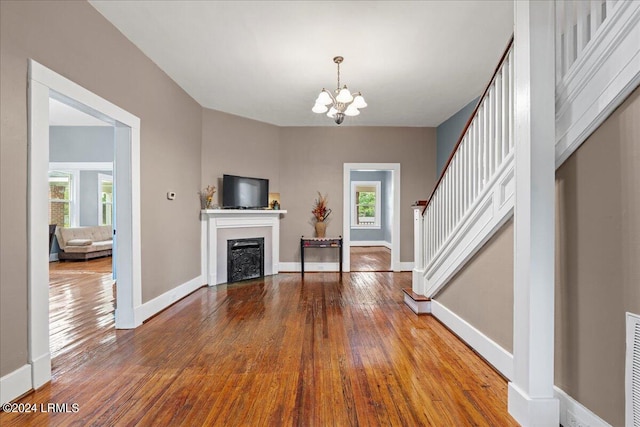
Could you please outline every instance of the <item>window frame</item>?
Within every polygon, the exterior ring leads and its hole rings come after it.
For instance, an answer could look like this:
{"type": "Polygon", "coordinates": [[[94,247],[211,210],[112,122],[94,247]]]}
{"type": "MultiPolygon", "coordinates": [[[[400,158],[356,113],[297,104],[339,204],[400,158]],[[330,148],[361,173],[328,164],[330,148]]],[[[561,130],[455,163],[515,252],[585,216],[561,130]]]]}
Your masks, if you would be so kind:
{"type": "Polygon", "coordinates": [[[351,212],[351,228],[356,229],[381,229],[381,181],[351,181],[351,204],[350,208],[351,212]],[[375,205],[375,218],[373,224],[358,224],[358,218],[357,214],[359,205],[357,202],[357,187],[374,187],[376,196],[375,205]]]}
{"type": "MultiPolygon", "coordinates": [[[[69,195],[70,199],[68,201],[63,199],[54,199],[48,198],[49,210],[52,202],[69,202],[69,227],[77,227],[79,223],[80,209],[78,201],[79,200],[80,186],[80,171],[76,169],[58,168],[56,167],[52,168],[50,167],[48,171],[48,185],[50,185],[49,176],[52,172],[67,174],[71,176],[71,179],[69,191],[69,195]]],[[[62,228],[65,224],[56,224],[62,228]]]]}
{"type": "Polygon", "coordinates": [[[98,225],[111,225],[113,228],[113,217],[114,219],[113,210],[114,193],[113,190],[113,175],[98,173],[98,225]],[[102,184],[109,181],[112,185],[112,197],[111,202],[103,202],[101,197],[102,193],[102,184]],[[103,224],[104,220],[103,213],[103,206],[105,203],[111,207],[111,224],[103,224]]]}

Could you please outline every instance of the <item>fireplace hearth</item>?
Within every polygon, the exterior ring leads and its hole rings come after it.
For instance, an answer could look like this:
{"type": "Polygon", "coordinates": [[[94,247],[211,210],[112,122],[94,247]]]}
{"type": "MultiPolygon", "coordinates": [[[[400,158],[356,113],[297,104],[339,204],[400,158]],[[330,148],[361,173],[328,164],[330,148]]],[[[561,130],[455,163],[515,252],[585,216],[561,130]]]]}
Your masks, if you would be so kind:
{"type": "Polygon", "coordinates": [[[227,282],[229,283],[256,278],[264,276],[264,237],[256,238],[235,239],[227,241],[227,282]]]}

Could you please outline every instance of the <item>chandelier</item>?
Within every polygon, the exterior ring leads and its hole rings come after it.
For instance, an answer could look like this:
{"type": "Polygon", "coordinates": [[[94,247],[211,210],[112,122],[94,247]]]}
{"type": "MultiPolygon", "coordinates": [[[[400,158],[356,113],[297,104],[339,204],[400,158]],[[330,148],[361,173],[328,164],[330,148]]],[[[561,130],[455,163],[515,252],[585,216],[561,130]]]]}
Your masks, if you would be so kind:
{"type": "Polygon", "coordinates": [[[359,110],[368,106],[360,92],[350,93],[346,85],[340,88],[340,65],[345,58],[338,56],[333,58],[334,63],[337,64],[337,87],[335,90],[335,95],[328,90],[323,88],[318,97],[312,110],[315,113],[327,113],[328,117],[333,118],[338,125],[344,121],[345,116],[356,116],[360,114],[359,110]]]}

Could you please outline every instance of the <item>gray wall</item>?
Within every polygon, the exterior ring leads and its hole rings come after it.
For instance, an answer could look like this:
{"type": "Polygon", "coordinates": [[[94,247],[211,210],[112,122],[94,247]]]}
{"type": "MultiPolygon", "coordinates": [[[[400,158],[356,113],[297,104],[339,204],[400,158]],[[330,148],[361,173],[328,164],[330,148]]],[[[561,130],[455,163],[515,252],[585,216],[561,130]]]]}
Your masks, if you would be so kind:
{"type": "Polygon", "coordinates": [[[473,111],[477,103],[479,98],[476,98],[437,127],[437,173],[440,175],[447,162],[450,155],[461,135],[462,131],[473,111]]]}
{"type": "Polygon", "coordinates": [[[33,59],[140,118],[142,290],[142,303],[146,302],[200,275],[200,238],[199,203],[196,193],[201,184],[200,167],[202,132],[202,108],[135,46],[87,2],[17,1],[1,1],[0,6],[0,186],[0,362],[0,376],[6,375],[28,363],[27,328],[27,132],[27,94],[28,58],[33,59]],[[168,201],[165,194],[169,190],[177,192],[176,201],[168,201]],[[167,246],[166,242],[181,242],[167,246]]]}
{"type": "Polygon", "coordinates": [[[513,240],[514,236],[513,222],[511,220],[497,232],[447,285],[434,299],[448,308],[505,349],[511,352],[513,344],[513,240]]]}
{"type": "MultiPolygon", "coordinates": [[[[224,174],[246,176],[269,179],[269,186],[270,192],[279,192],[280,160],[280,148],[279,144],[280,128],[276,126],[209,109],[203,109],[202,116],[202,127],[201,184],[202,189],[208,185],[216,185],[217,191],[214,195],[214,204],[222,204],[222,178],[224,174]]],[[[287,209],[286,205],[287,201],[281,198],[282,209],[287,209]]]]}
{"type": "MultiPolygon", "coordinates": [[[[624,426],[625,312],[640,313],[640,196],[638,189],[640,178],[640,87],[629,97],[556,172],[556,272],[555,295],[555,384],[612,426],[624,426]]],[[[508,225],[492,238],[435,299],[442,303],[509,351],[512,347],[513,263],[513,245],[512,226],[508,225]]]]}
{"type": "Polygon", "coordinates": [[[391,171],[351,171],[351,181],[380,181],[381,185],[380,204],[381,213],[380,224],[380,228],[374,229],[351,228],[351,241],[385,241],[391,244],[391,217],[389,208],[393,206],[392,201],[393,196],[390,192],[391,180],[391,171]],[[391,198],[391,203],[388,202],[391,198]]]}
{"type": "MultiPolygon", "coordinates": [[[[327,235],[340,235],[343,231],[343,163],[400,163],[401,168],[400,221],[400,262],[413,262],[413,212],[410,205],[416,200],[425,198],[431,191],[435,182],[435,157],[436,151],[435,128],[371,127],[287,127],[281,129],[280,162],[280,190],[283,208],[289,212],[281,222],[281,261],[299,261],[299,239],[301,235],[310,235],[313,231],[311,208],[318,191],[329,194],[329,208],[334,209],[327,227],[327,235]]],[[[330,255],[317,251],[313,256],[323,257],[330,255]]],[[[309,261],[318,261],[322,259],[312,259],[310,254],[309,261]]]]}
{"type": "Polygon", "coordinates": [[[556,274],[556,330],[555,384],[613,426],[624,426],[625,312],[640,313],[640,138],[640,87],[631,95],[556,172],[557,201],[556,274]]]}
{"type": "Polygon", "coordinates": [[[49,130],[50,144],[50,152],[49,156],[50,162],[113,162],[114,158],[114,127],[108,126],[50,126],[49,130]]]}
{"type": "MultiPolygon", "coordinates": [[[[280,222],[280,259],[283,263],[300,261],[299,240],[301,235],[313,234],[312,206],[318,190],[329,195],[328,205],[332,210],[327,229],[327,235],[342,235],[343,163],[401,163],[400,260],[406,262],[413,261],[413,212],[410,206],[414,201],[425,198],[432,190],[436,177],[435,169],[436,141],[435,128],[351,127],[280,127],[204,108],[203,119],[201,170],[201,188],[211,183],[219,187],[223,173],[252,176],[270,179],[270,191],[280,193],[281,209],[289,211],[280,222]]],[[[322,256],[328,255],[318,250],[316,254],[309,254],[309,261],[327,261],[322,256]]],[[[214,199],[217,204],[221,199],[219,190],[214,199]]]]}

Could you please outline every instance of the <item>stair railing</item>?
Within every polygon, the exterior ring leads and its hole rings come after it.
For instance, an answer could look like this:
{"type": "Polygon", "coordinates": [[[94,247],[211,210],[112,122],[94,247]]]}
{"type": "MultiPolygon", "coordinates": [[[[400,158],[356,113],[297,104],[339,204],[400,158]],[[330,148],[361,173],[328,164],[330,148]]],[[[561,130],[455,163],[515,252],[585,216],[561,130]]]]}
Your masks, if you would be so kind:
{"type": "MultiPolygon", "coordinates": [[[[420,242],[423,259],[415,264],[423,266],[425,275],[434,269],[452,254],[448,253],[460,242],[465,226],[473,222],[472,215],[484,197],[491,189],[494,182],[504,171],[507,166],[513,164],[513,112],[514,108],[513,77],[514,70],[512,56],[513,37],[512,37],[491,79],[466,125],[441,175],[422,212],[421,236],[415,236],[420,242]]],[[[438,287],[431,283],[420,289],[413,288],[417,293],[431,296],[438,287]]]]}

